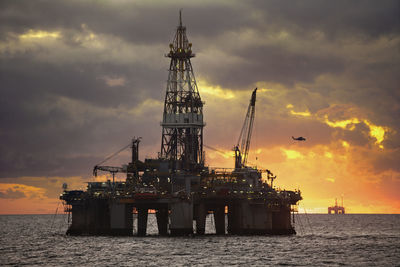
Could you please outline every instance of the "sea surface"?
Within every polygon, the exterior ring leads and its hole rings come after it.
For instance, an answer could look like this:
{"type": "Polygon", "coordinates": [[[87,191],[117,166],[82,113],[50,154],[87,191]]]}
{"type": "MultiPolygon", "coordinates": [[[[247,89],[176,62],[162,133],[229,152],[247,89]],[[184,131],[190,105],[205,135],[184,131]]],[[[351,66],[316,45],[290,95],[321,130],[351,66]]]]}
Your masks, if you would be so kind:
{"type": "Polygon", "coordinates": [[[294,266],[335,266],[339,265],[360,266],[400,266],[400,215],[360,215],[356,214],[336,215],[299,214],[295,216],[295,224],[297,235],[289,236],[217,236],[212,234],[215,230],[212,215],[207,217],[206,231],[207,235],[190,237],[161,237],[157,236],[155,215],[149,215],[148,230],[149,237],[104,237],[87,236],[76,237],[64,235],[67,228],[67,217],[63,215],[0,215],[0,266],[42,265],[49,266],[196,266],[275,266],[279,265],[294,266]]]}

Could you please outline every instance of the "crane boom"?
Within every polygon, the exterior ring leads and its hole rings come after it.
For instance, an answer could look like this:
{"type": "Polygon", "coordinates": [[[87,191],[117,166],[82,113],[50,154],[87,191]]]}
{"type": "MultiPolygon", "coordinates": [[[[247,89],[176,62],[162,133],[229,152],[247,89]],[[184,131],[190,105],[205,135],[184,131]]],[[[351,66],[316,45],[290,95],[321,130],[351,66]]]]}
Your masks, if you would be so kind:
{"type": "Polygon", "coordinates": [[[255,88],[252,94],[246,115],[244,123],[239,136],[237,144],[235,147],[235,168],[241,168],[246,166],[251,140],[253,126],[255,115],[255,110],[256,94],[257,88],[255,88]],[[240,143],[240,148],[238,147],[240,143]]]}
{"type": "Polygon", "coordinates": [[[122,172],[125,173],[127,172],[127,168],[122,167],[106,166],[97,166],[97,164],[94,168],[93,173],[94,176],[97,176],[97,171],[99,170],[112,173],[113,174],[122,172]]]}

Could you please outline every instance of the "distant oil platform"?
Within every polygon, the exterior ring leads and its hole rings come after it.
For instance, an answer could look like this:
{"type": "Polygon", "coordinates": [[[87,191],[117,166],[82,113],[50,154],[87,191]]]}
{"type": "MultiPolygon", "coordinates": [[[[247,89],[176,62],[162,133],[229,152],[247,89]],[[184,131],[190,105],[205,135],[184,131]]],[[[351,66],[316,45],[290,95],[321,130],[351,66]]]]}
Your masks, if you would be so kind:
{"type": "Polygon", "coordinates": [[[335,206],[328,207],[328,214],[332,214],[333,211],[335,215],[336,214],[345,214],[345,209],[343,205],[343,198],[342,196],[342,201],[341,206],[338,206],[337,202],[337,198],[335,198],[335,206]]]}

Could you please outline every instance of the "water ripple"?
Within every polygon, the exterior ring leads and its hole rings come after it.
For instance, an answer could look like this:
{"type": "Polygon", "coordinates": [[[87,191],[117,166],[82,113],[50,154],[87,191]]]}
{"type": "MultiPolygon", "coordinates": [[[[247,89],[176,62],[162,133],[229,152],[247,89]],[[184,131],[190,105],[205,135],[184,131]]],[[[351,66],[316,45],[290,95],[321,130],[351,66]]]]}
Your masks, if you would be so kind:
{"type": "MultiPolygon", "coordinates": [[[[306,222],[305,214],[296,217],[298,235],[292,236],[220,236],[212,235],[189,237],[160,237],[156,235],[157,231],[154,216],[149,215],[149,237],[100,237],[90,236],[74,237],[65,235],[66,227],[64,215],[57,215],[51,230],[50,226],[54,215],[20,215],[16,216],[0,216],[0,266],[37,265],[60,266],[72,265],[77,266],[136,266],[140,265],[149,266],[275,266],[330,266],[355,265],[394,266],[400,262],[400,215],[348,215],[342,216],[308,215],[308,224],[299,225],[300,221],[306,222]]],[[[213,233],[214,229],[211,221],[208,217],[206,233],[213,233]]]]}

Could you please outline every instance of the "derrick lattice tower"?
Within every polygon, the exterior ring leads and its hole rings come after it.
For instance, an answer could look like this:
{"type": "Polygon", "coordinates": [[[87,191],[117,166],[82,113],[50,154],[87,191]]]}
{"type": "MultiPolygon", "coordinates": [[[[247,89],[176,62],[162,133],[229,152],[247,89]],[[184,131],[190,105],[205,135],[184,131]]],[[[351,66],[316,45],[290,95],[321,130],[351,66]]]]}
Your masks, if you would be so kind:
{"type": "Polygon", "coordinates": [[[170,58],[170,65],[166,91],[162,125],[161,157],[170,161],[173,169],[175,170],[179,169],[192,171],[201,169],[204,164],[203,139],[203,103],[200,97],[190,59],[196,55],[192,51],[192,45],[188,40],[186,34],[186,27],[182,25],[181,13],[180,11],[179,22],[173,41],[170,45],[170,51],[166,56],[170,58]]]}

